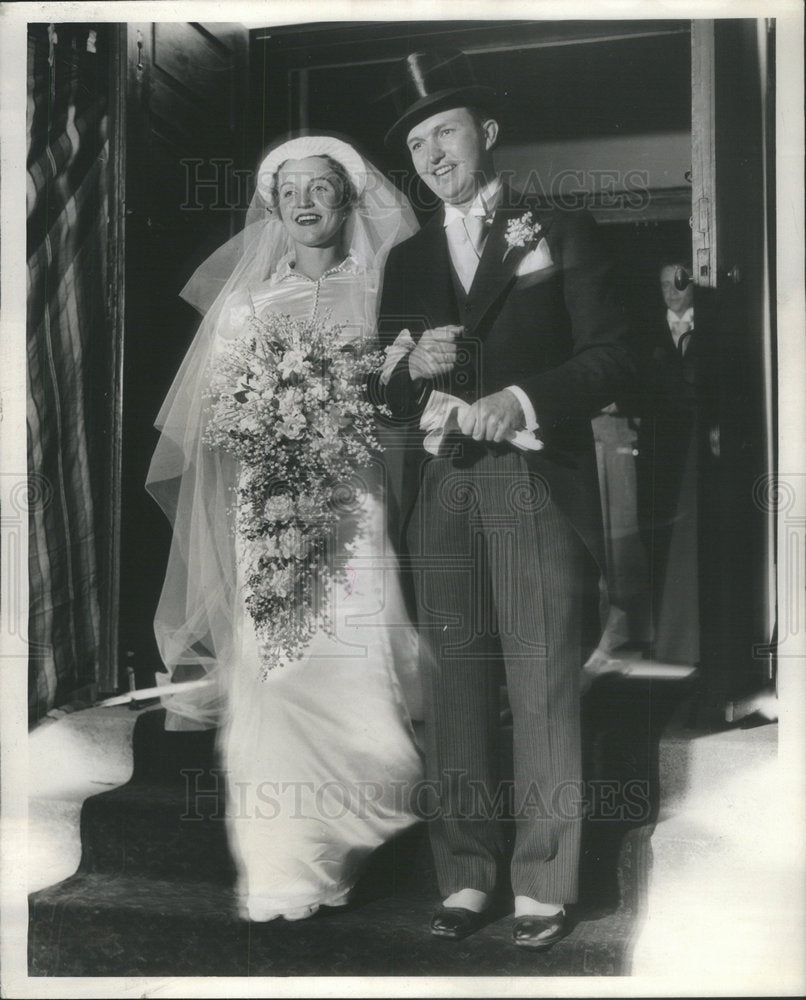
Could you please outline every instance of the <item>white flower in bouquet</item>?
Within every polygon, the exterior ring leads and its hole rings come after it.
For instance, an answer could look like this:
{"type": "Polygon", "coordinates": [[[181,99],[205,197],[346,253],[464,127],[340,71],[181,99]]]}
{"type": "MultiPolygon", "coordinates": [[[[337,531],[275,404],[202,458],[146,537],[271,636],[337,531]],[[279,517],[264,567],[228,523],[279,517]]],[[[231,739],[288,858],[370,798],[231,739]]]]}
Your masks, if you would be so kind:
{"type": "Polygon", "coordinates": [[[321,504],[318,499],[310,496],[302,495],[297,498],[296,505],[296,510],[299,517],[304,520],[309,520],[314,518],[321,513],[321,504]]]}
{"type": "Polygon", "coordinates": [[[255,415],[245,411],[239,418],[237,422],[237,429],[242,435],[246,436],[257,435],[261,430],[259,421],[255,415]]]}
{"type": "Polygon", "coordinates": [[[268,580],[274,594],[280,598],[289,596],[294,591],[295,575],[292,568],[288,566],[275,567],[268,576],[268,580]]]}
{"type": "Polygon", "coordinates": [[[285,559],[304,559],[310,550],[310,544],[303,530],[297,525],[291,525],[278,535],[277,544],[280,555],[285,559]]]}
{"type": "Polygon", "coordinates": [[[245,573],[249,576],[259,577],[262,566],[265,562],[265,557],[273,554],[268,548],[265,543],[268,539],[260,540],[260,544],[251,543],[245,547],[243,558],[243,565],[245,573]]]}
{"type": "Polygon", "coordinates": [[[298,440],[302,437],[306,427],[307,421],[304,414],[300,413],[290,413],[277,427],[278,433],[289,440],[298,440]]]}
{"type": "Polygon", "coordinates": [[[301,350],[291,349],[285,353],[280,360],[278,365],[280,373],[284,379],[288,379],[291,375],[305,375],[307,368],[306,359],[301,350]]]}
{"type": "Polygon", "coordinates": [[[320,381],[315,381],[307,388],[307,393],[311,400],[315,402],[324,402],[328,397],[327,387],[320,381]]]}
{"type": "Polygon", "coordinates": [[[294,503],[289,495],[282,494],[269,497],[264,506],[264,516],[266,521],[279,521],[290,517],[294,511],[294,503]]]}

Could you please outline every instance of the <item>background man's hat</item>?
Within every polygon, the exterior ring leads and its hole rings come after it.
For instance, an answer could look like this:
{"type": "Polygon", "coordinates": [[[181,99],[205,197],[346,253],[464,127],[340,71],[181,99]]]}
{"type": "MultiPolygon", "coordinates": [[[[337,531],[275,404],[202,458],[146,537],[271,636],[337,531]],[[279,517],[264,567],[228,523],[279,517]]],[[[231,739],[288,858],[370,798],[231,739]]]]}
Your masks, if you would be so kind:
{"type": "Polygon", "coordinates": [[[480,106],[486,109],[495,101],[497,95],[492,88],[477,84],[468,56],[458,50],[432,50],[412,53],[396,65],[390,77],[390,92],[398,118],[385,137],[385,144],[391,145],[403,138],[414,125],[439,111],[462,106],[480,106]]]}

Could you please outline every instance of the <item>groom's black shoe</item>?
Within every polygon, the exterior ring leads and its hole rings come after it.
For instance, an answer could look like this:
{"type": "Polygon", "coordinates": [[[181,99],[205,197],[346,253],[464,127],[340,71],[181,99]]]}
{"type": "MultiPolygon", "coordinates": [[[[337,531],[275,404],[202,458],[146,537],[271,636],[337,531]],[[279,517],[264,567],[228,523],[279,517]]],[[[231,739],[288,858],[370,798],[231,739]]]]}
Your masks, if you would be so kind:
{"type": "Polygon", "coordinates": [[[547,950],[568,933],[569,927],[565,913],[561,911],[555,915],[547,916],[528,915],[515,918],[513,929],[513,941],[516,946],[537,950],[547,950]]]}
{"type": "Polygon", "coordinates": [[[487,923],[489,918],[486,910],[479,912],[460,907],[450,907],[440,906],[433,915],[430,926],[433,935],[453,940],[461,940],[478,930],[487,923]]]}

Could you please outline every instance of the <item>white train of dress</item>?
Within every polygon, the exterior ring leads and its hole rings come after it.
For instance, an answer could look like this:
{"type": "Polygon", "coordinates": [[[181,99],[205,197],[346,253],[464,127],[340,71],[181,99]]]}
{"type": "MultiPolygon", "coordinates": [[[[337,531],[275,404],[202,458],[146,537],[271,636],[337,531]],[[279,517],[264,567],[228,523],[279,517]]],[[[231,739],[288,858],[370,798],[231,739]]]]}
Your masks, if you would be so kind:
{"type": "MultiPolygon", "coordinates": [[[[396,562],[387,537],[380,477],[377,470],[360,470],[360,485],[350,509],[337,526],[337,557],[345,568],[345,577],[329,594],[333,634],[317,633],[303,659],[273,669],[263,680],[257,638],[242,598],[241,552],[238,544],[239,581],[233,658],[224,672],[228,701],[227,717],[221,731],[221,752],[227,780],[227,826],[238,875],[242,914],[252,920],[305,916],[321,905],[337,906],[346,902],[371,851],[417,820],[411,809],[412,793],[423,771],[411,721],[420,715],[416,634],[407,617],[401,593],[396,562]]],[[[346,323],[342,336],[349,339],[368,334],[363,312],[367,277],[350,257],[316,283],[293,272],[286,261],[271,280],[250,289],[250,307],[259,315],[275,310],[301,318],[315,315],[346,323]]],[[[233,303],[233,324],[242,318],[242,303],[233,303]]]]}

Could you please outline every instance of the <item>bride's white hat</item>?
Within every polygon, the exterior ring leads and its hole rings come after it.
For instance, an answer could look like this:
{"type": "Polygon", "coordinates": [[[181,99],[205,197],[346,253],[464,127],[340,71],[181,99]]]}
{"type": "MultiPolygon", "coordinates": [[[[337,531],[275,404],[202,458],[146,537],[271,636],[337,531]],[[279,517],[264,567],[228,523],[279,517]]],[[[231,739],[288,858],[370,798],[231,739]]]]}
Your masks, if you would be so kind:
{"type": "Polygon", "coordinates": [[[284,142],[269,151],[258,169],[257,176],[257,190],[268,205],[272,203],[276,186],[276,176],[281,166],[288,160],[299,160],[316,156],[329,156],[344,168],[358,196],[364,191],[367,180],[367,166],[363,158],[353,147],[338,138],[329,136],[300,136],[284,142]]]}

